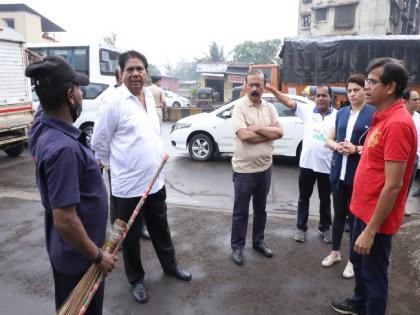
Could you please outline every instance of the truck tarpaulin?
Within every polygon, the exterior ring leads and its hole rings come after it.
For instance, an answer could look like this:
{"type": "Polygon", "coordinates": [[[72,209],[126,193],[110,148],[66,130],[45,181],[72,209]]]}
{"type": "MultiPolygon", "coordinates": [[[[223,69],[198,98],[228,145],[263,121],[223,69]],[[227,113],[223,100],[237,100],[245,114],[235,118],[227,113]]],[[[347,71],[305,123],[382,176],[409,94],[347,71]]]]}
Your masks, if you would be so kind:
{"type": "Polygon", "coordinates": [[[285,38],[283,46],[279,56],[283,59],[284,74],[282,82],[289,83],[309,83],[315,84],[342,82],[346,82],[349,75],[356,73],[361,73],[366,74],[366,70],[369,62],[373,59],[379,57],[392,57],[403,61],[410,75],[409,83],[420,84],[420,36],[416,35],[385,35],[383,36],[341,36],[317,37],[285,38]]]}

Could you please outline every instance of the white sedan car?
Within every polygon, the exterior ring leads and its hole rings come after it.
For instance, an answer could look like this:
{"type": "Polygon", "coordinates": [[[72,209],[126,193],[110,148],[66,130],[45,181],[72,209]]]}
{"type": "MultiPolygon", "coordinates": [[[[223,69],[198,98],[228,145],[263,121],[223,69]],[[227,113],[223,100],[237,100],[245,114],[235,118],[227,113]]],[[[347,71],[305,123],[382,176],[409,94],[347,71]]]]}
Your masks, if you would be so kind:
{"type": "Polygon", "coordinates": [[[166,100],[167,107],[189,107],[190,105],[190,101],[189,99],[178,95],[170,91],[166,91],[165,89],[164,93],[166,100]]]}
{"type": "MultiPolygon", "coordinates": [[[[217,154],[232,154],[234,145],[234,129],[232,123],[232,111],[236,101],[234,101],[219,108],[209,113],[202,113],[189,116],[179,120],[172,126],[171,133],[171,142],[174,147],[184,150],[188,150],[191,158],[197,161],[207,161],[217,154]]],[[[274,155],[279,155],[299,158],[302,146],[303,132],[303,121],[293,113],[294,112],[281,103],[270,93],[264,93],[263,98],[275,106],[277,110],[284,129],[284,134],[282,138],[274,141],[274,155]]],[[[307,106],[315,106],[315,103],[303,97],[293,95],[289,95],[292,99],[307,106]]]]}

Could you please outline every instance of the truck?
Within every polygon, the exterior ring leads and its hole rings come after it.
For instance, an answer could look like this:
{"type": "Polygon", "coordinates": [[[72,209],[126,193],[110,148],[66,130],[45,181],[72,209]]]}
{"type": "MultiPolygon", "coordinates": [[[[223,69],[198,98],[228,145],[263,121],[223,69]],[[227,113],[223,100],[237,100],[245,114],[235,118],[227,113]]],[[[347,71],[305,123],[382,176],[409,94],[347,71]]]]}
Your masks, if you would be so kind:
{"type": "Polygon", "coordinates": [[[28,140],[28,129],[34,117],[34,112],[32,108],[32,99],[30,81],[24,74],[25,68],[27,64],[27,57],[25,51],[25,41],[22,35],[10,28],[4,26],[0,26],[0,150],[2,150],[10,157],[17,157],[22,153],[28,140]]]}
{"type": "Polygon", "coordinates": [[[275,64],[253,65],[249,68],[260,68],[265,74],[267,81],[284,93],[311,96],[315,90],[314,85],[325,84],[335,87],[333,91],[334,102],[338,108],[346,101],[345,88],[347,78],[352,74],[359,73],[365,74],[369,62],[375,58],[382,57],[392,57],[403,61],[409,73],[409,87],[420,92],[420,35],[352,36],[344,36],[301,37],[285,38],[280,51],[281,66],[275,64]]]}

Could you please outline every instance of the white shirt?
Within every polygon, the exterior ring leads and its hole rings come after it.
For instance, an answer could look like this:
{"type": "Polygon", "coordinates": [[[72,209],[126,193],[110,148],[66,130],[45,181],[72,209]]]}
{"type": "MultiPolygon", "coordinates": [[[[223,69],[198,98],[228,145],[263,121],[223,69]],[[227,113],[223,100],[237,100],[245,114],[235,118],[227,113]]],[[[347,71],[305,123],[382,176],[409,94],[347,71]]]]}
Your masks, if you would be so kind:
{"type": "Polygon", "coordinates": [[[296,109],[294,113],[304,121],[304,130],[302,150],[299,164],[301,168],[307,168],[317,172],[329,174],[330,172],[332,153],[325,145],[328,139],[331,128],[334,125],[337,111],[333,108],[331,113],[323,117],[320,113],[314,111],[314,107],[301,103],[296,102],[296,109]]]}
{"type": "MultiPolygon", "coordinates": [[[[346,134],[345,139],[349,141],[350,142],[354,127],[360,111],[355,112],[351,110],[350,109],[350,114],[346,129],[346,134]]],[[[341,167],[340,180],[344,181],[346,172],[346,168],[348,159],[348,155],[343,155],[342,158],[342,163],[341,167]]]]}
{"type": "MultiPolygon", "coordinates": [[[[147,89],[143,87],[147,111],[136,96],[131,93],[124,84],[103,99],[95,123],[91,142],[91,146],[95,153],[97,159],[101,160],[103,164],[111,166],[111,178],[112,194],[117,197],[124,198],[139,197],[144,193],[160,164],[164,155],[164,148],[160,138],[160,126],[153,97],[147,89]]],[[[164,177],[161,173],[149,193],[155,193],[164,186],[164,177]]]]}
{"type": "MultiPolygon", "coordinates": [[[[420,114],[417,112],[415,110],[412,116],[417,132],[418,140],[420,143],[420,114]]],[[[420,144],[419,142],[417,149],[417,155],[420,159],[420,144]]]]}

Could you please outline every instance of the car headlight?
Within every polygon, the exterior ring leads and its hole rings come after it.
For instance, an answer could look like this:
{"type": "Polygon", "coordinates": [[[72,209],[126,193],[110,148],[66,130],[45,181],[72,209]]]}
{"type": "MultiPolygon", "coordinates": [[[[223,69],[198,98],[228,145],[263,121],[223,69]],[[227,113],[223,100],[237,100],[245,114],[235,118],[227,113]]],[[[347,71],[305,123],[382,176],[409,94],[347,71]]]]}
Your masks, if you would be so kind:
{"type": "Polygon", "coordinates": [[[177,123],[173,124],[171,129],[171,133],[176,130],[180,129],[187,128],[191,127],[191,124],[181,123],[177,123]]]}

